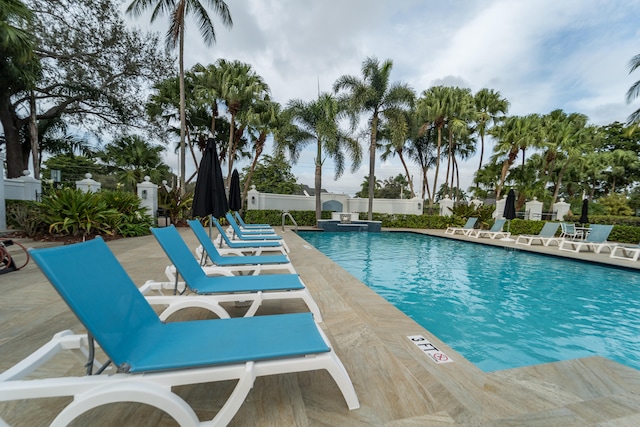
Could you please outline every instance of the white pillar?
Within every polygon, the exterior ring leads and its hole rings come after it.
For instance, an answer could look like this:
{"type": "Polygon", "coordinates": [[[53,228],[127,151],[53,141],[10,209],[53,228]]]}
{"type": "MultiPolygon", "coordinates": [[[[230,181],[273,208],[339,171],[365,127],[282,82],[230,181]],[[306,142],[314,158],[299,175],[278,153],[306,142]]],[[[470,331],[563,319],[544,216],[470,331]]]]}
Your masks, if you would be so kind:
{"type": "Polygon", "coordinates": [[[259,193],[256,189],[255,185],[251,185],[251,189],[248,191],[247,196],[247,210],[256,210],[260,209],[260,200],[259,193]]]}
{"type": "Polygon", "coordinates": [[[565,198],[561,198],[559,202],[555,203],[553,206],[553,212],[555,212],[557,220],[562,221],[564,220],[564,216],[568,213],[570,209],[570,205],[568,203],[564,202],[565,198]]]}
{"type": "Polygon", "coordinates": [[[144,182],[137,184],[137,194],[141,201],[140,204],[141,207],[145,207],[148,215],[155,218],[158,207],[158,189],[156,184],[150,182],[150,176],[144,176],[144,182]]]}
{"type": "Polygon", "coordinates": [[[454,206],[454,200],[450,199],[448,195],[446,195],[444,199],[440,200],[439,204],[440,206],[440,216],[452,216],[453,214],[451,210],[454,206]]]}
{"type": "Polygon", "coordinates": [[[533,197],[533,200],[526,202],[525,207],[526,211],[528,214],[528,219],[531,220],[537,221],[541,220],[542,216],[542,212],[543,204],[542,202],[538,201],[536,197],[533,197]]]}
{"type": "Polygon", "coordinates": [[[92,175],[88,172],[85,176],[85,179],[76,182],[76,188],[84,192],[99,192],[101,188],[101,183],[98,182],[92,179],[92,175]]]}

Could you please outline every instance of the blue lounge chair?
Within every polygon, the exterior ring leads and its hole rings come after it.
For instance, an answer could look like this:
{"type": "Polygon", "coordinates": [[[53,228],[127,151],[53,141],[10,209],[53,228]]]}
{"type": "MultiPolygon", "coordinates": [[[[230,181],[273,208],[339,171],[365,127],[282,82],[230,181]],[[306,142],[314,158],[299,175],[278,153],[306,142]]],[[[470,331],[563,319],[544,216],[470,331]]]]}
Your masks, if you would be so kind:
{"type": "Polygon", "coordinates": [[[505,219],[497,219],[489,230],[485,230],[475,229],[471,230],[468,234],[469,237],[473,237],[477,238],[482,237],[488,237],[494,239],[498,237],[505,238],[509,238],[511,233],[503,231],[503,227],[506,221],[505,219]]]}
{"type": "Polygon", "coordinates": [[[449,227],[445,230],[445,234],[449,234],[454,235],[459,233],[467,236],[473,230],[478,218],[474,217],[470,217],[467,221],[463,227],[449,227]]]}
{"type": "Polygon", "coordinates": [[[229,211],[225,216],[227,220],[233,231],[233,234],[240,240],[282,240],[282,237],[276,234],[273,230],[269,231],[254,231],[242,230],[229,211]]]}
{"type": "Polygon", "coordinates": [[[96,375],[55,377],[43,379],[23,379],[57,354],[67,350],[78,355],[92,355],[92,339],[85,334],[74,335],[70,330],[58,333],[46,344],[19,363],[0,375],[0,401],[6,401],[69,396],[73,399],[62,403],[66,405],[50,425],[65,426],[84,413],[99,406],[119,402],[137,402],[159,408],[183,426],[204,426],[189,404],[171,389],[178,386],[238,379],[235,389],[222,407],[207,425],[223,426],[229,423],[240,408],[258,376],[326,369],[337,384],[349,408],[359,408],[358,399],[348,374],[325,336],[309,313],[275,315],[250,318],[218,319],[163,323],[138,291],[136,287],[102,239],[98,238],[83,243],[31,251],[31,256],[117,370],[101,376],[91,360],[86,370],[96,375]]]}
{"type": "Polygon", "coordinates": [[[521,244],[530,246],[537,241],[539,241],[541,245],[548,246],[552,243],[556,243],[558,245],[562,242],[563,238],[559,237],[554,237],[560,225],[559,223],[550,222],[546,222],[543,227],[539,234],[535,235],[529,235],[523,234],[518,236],[515,242],[517,244],[521,244]]]}
{"type": "MultiPolygon", "coordinates": [[[[317,321],[322,322],[320,310],[300,278],[297,274],[272,274],[256,276],[211,277],[207,276],[176,229],[172,226],[151,229],[152,233],[173,264],[177,272],[184,280],[184,287],[181,291],[201,295],[205,295],[221,302],[240,301],[252,301],[251,305],[247,311],[245,317],[254,315],[264,300],[301,299],[305,302],[317,321]]],[[[184,302],[176,300],[174,308],[168,307],[163,314],[166,317],[183,308],[191,306],[192,301],[184,302]]],[[[166,290],[167,284],[162,282],[155,285],[156,289],[161,288],[166,290]]],[[[169,276],[175,286],[181,286],[176,277],[169,276]]],[[[153,287],[153,282],[148,282],[140,289],[148,293],[146,285],[153,287]]]]}
{"type": "Polygon", "coordinates": [[[596,224],[591,226],[591,230],[584,240],[563,240],[560,244],[559,249],[564,251],[579,252],[583,248],[596,253],[600,253],[603,249],[607,249],[611,252],[617,243],[607,242],[608,237],[613,228],[613,225],[606,225],[596,224]]]}
{"type": "MultiPolygon", "coordinates": [[[[222,256],[210,239],[206,231],[202,225],[198,220],[187,220],[188,224],[198,240],[201,246],[195,250],[201,260],[201,266],[208,259],[219,268],[228,268],[231,272],[244,271],[248,271],[257,276],[263,270],[280,270],[285,269],[294,274],[296,273],[290,261],[286,255],[256,256],[222,256]]],[[[209,273],[208,268],[203,266],[205,273],[209,273]]]]}
{"type": "Polygon", "coordinates": [[[236,212],[235,210],[234,214],[240,226],[245,229],[268,229],[273,230],[273,228],[268,224],[259,224],[255,223],[253,224],[249,224],[245,223],[245,222],[237,210],[236,212]]]}
{"type": "MultiPolygon", "coordinates": [[[[274,241],[269,241],[265,240],[259,241],[249,241],[231,240],[216,218],[211,218],[211,220],[219,232],[219,249],[223,249],[223,241],[228,248],[236,250],[235,252],[250,252],[256,255],[260,255],[264,251],[279,251],[283,254],[289,252],[288,247],[284,245],[284,240],[274,241]]],[[[221,250],[220,253],[230,253],[227,251],[221,250]]]]}

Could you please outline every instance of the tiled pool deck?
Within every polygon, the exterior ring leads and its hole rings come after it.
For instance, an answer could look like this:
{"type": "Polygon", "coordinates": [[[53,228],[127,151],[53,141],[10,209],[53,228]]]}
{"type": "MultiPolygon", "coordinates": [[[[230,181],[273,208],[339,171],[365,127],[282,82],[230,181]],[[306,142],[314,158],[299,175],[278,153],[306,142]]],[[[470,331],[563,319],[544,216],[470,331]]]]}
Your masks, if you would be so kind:
{"type": "MultiPolygon", "coordinates": [[[[288,229],[283,234],[291,250],[290,258],[323,312],[323,327],[350,374],[361,403],[361,409],[349,411],[331,377],[323,371],[258,378],[246,401],[230,424],[235,426],[640,426],[640,372],[600,357],[594,357],[489,373],[484,373],[414,322],[288,229]],[[453,359],[454,363],[436,364],[407,339],[407,335],[423,335],[453,359]]],[[[0,276],[0,371],[4,371],[50,339],[53,334],[65,329],[82,330],[80,324],[32,262],[23,270],[0,276]]],[[[138,285],[149,279],[164,280],[163,270],[168,261],[152,236],[114,241],[108,244],[138,285]]],[[[142,405],[120,404],[94,410],[78,420],[77,425],[106,426],[171,426],[176,424],[159,411],[142,405]]],[[[0,414],[12,426],[46,426],[69,399],[47,399],[0,403],[0,414]]],[[[180,387],[179,393],[195,408],[201,419],[210,419],[231,392],[232,382],[180,387]]],[[[616,264],[640,269],[640,262],[612,260],[605,254],[569,254],[556,248],[524,247],[517,248],[616,264]]],[[[48,364],[42,375],[82,373],[75,360],[56,358],[48,364]]],[[[257,314],[304,311],[305,307],[300,301],[267,302],[257,314]]],[[[457,237],[453,238],[513,247],[514,243],[457,237]]],[[[195,239],[189,229],[179,229],[191,247],[196,247],[195,239]]],[[[410,230],[444,237],[442,230],[410,230]]],[[[207,317],[206,312],[189,312],[190,318],[207,317]]]]}

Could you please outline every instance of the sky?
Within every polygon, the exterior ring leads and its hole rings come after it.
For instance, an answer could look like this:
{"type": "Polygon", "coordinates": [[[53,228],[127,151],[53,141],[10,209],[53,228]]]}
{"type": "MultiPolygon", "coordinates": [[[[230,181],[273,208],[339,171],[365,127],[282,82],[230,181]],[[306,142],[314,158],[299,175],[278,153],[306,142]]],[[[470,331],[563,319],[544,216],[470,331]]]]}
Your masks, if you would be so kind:
{"type": "MultiPolygon", "coordinates": [[[[229,30],[211,13],[216,31],[216,44],[209,47],[204,44],[195,21],[187,21],[185,67],[213,63],[219,58],[249,63],[271,88],[272,99],[284,105],[291,99],[313,100],[320,91],[331,91],[335,81],[344,74],[362,78],[361,65],[367,57],[394,61],[390,81],[408,84],[419,95],[428,88],[437,85],[467,87],[474,93],[483,88],[495,89],[510,102],[509,115],[545,114],[556,109],[588,115],[591,124],[604,125],[617,121],[624,123],[630,113],[640,107],[640,100],[627,105],[625,95],[630,86],[640,78],[640,70],[630,74],[628,64],[633,55],[640,54],[640,0],[363,0],[226,0],[233,19],[233,27],[229,30]]],[[[322,187],[331,192],[355,195],[369,171],[367,155],[356,173],[347,170],[339,180],[335,181],[333,164],[328,159],[323,169],[322,187]]],[[[314,147],[308,146],[292,169],[299,182],[314,187],[314,147]]],[[[383,180],[405,172],[396,156],[385,162],[376,160],[376,178],[383,180]]],[[[459,163],[462,189],[468,189],[480,160],[478,155],[459,163]]],[[[164,34],[169,23],[165,15],[149,27],[148,16],[133,22],[164,34]]],[[[419,165],[409,164],[419,189],[419,165]]],[[[172,154],[165,159],[175,172],[179,164],[172,154]]],[[[195,169],[187,161],[187,177],[195,169]]],[[[368,152],[365,140],[362,149],[368,152]]],[[[428,179],[433,180],[433,170],[428,179]]]]}

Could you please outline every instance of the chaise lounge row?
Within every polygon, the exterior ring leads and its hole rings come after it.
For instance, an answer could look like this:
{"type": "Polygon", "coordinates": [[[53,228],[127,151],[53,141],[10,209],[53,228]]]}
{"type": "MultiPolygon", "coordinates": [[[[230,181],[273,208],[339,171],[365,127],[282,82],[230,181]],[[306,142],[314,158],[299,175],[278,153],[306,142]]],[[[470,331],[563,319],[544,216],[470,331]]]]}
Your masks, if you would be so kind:
{"type": "MultiPolygon", "coordinates": [[[[350,410],[359,407],[357,395],[347,372],[318,323],[322,321],[319,308],[284,254],[273,256],[221,256],[198,220],[189,224],[202,245],[201,265],[173,226],[151,231],[173,264],[166,272],[171,281],[159,283],[149,281],[138,289],[103,240],[99,238],[82,243],[30,251],[32,257],[62,298],[76,315],[88,332],[79,334],[63,331],[22,361],[0,375],[0,401],[69,396],[74,397],[52,422],[51,426],[65,426],[84,413],[98,406],[119,402],[139,402],[156,407],[164,411],[182,426],[204,425],[189,404],[171,389],[176,386],[237,379],[237,384],[227,401],[207,425],[226,426],[239,409],[258,376],[323,369],[331,374],[350,410]],[[39,379],[25,379],[56,354],[67,351],[86,361],[87,375],[39,379]],[[263,300],[301,298],[311,312],[260,316],[253,317],[263,300]],[[219,319],[173,322],[164,322],[171,315],[182,308],[203,307],[218,315],[219,319]],[[220,303],[232,301],[252,301],[243,318],[232,318],[220,303]],[[290,274],[237,275],[285,268],[290,274]],[[95,348],[101,349],[109,360],[98,363],[95,348]],[[159,316],[153,309],[152,305],[168,306],[159,316]],[[206,260],[217,264],[208,266],[206,260]]],[[[258,250],[262,239],[257,239],[253,248],[258,250]]],[[[241,250],[253,247],[244,244],[241,250]]]]}

